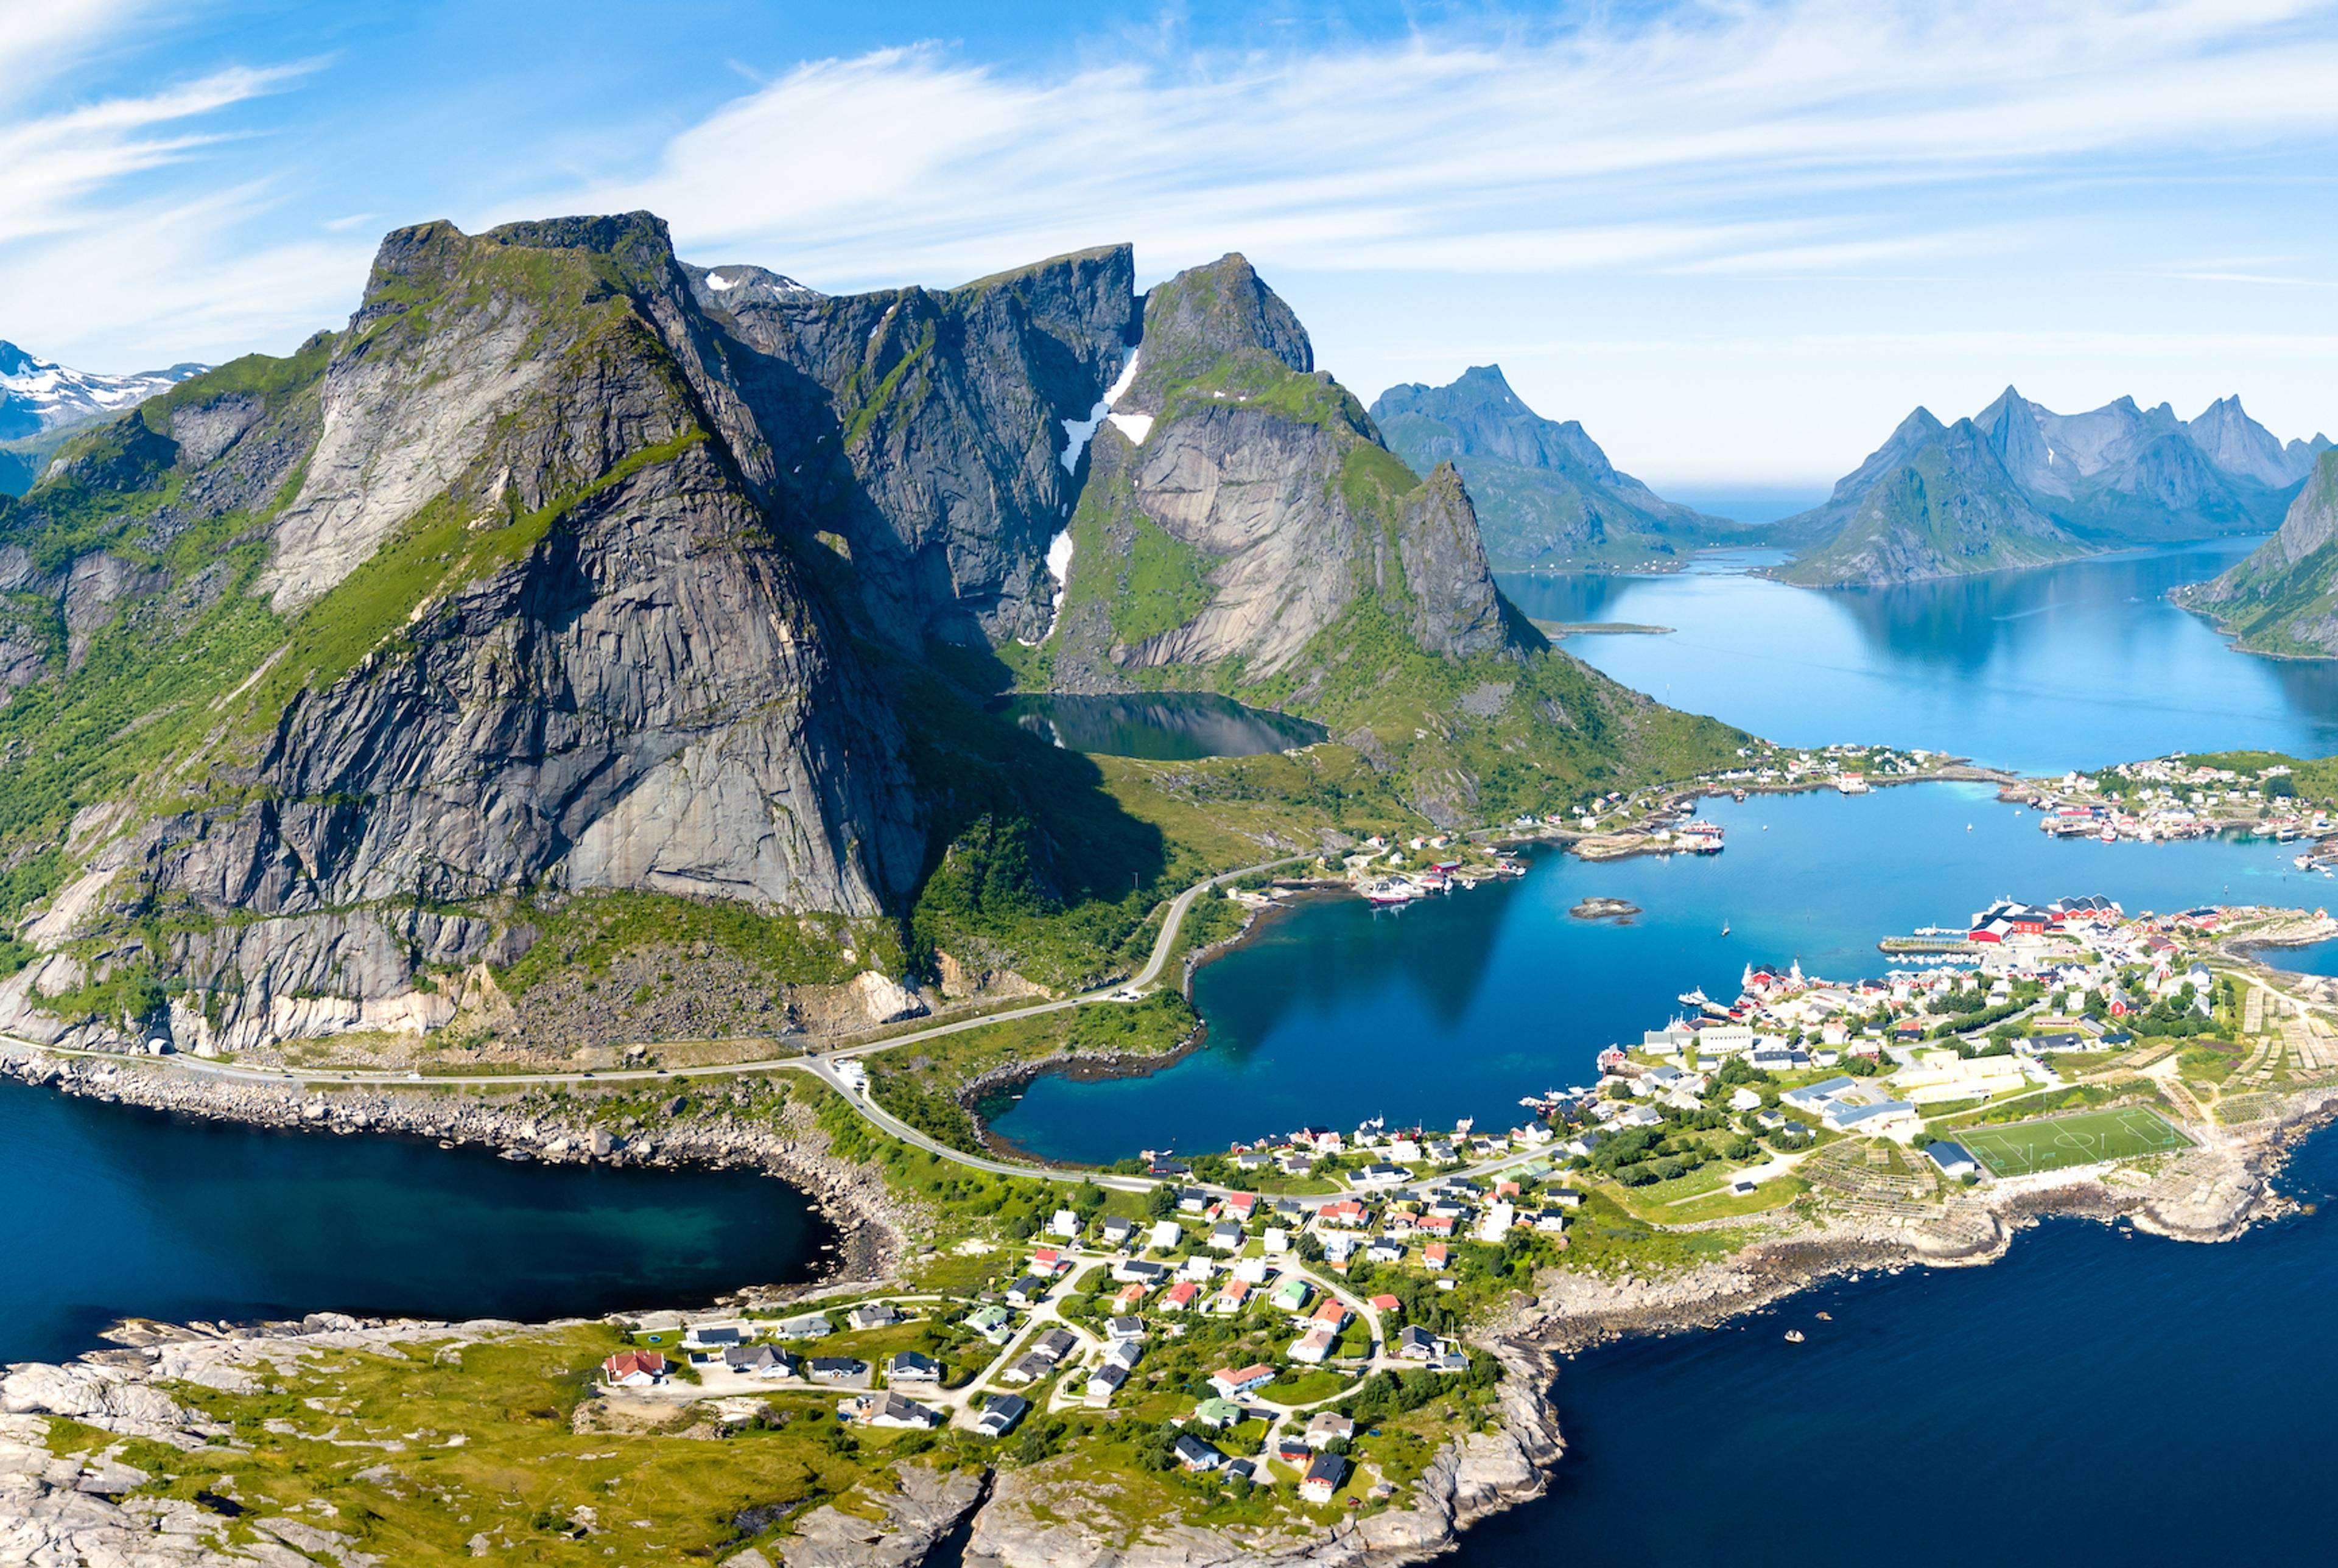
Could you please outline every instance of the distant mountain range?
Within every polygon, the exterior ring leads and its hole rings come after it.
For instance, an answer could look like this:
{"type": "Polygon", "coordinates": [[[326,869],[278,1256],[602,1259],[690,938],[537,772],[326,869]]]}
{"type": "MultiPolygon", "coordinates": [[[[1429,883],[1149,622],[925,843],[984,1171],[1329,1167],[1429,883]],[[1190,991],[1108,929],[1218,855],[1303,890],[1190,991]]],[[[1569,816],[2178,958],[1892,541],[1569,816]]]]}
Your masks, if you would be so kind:
{"type": "Polygon", "coordinates": [[[2165,404],[2146,411],[2128,397],[2086,414],[2059,415],[2009,388],[1978,416],[1946,426],[1920,407],[1821,506],[1774,524],[1774,540],[1808,548],[1778,575],[1810,586],[1877,584],[2017,567],[2125,546],[2273,529],[2329,440],[2280,442],[2244,411],[2236,397],[2219,400],[2187,423],[2165,404]]]}
{"type": "Polygon", "coordinates": [[[1449,385],[1407,384],[1388,388],[1370,407],[1382,438],[1418,473],[1449,460],[1460,472],[1471,495],[1488,557],[1497,567],[1518,569],[1615,567],[1662,562],[1714,544],[1750,542],[1757,531],[1664,499],[1631,475],[1619,472],[1577,421],[1557,422],[1537,414],[1510,387],[1498,366],[1472,367],[1449,385]]]}
{"type": "Polygon", "coordinates": [[[2178,601],[2213,618],[2245,648],[2259,652],[2317,657],[2338,654],[2338,449],[2320,452],[2314,472],[2297,495],[2275,536],[2222,577],[2179,591],[2178,601]]]}
{"type": "Polygon", "coordinates": [[[48,456],[72,430],[121,413],[207,368],[201,364],[180,364],[162,370],[118,377],[76,370],[38,358],[13,343],[0,339],[0,493],[21,495],[30,487],[48,456]]]}

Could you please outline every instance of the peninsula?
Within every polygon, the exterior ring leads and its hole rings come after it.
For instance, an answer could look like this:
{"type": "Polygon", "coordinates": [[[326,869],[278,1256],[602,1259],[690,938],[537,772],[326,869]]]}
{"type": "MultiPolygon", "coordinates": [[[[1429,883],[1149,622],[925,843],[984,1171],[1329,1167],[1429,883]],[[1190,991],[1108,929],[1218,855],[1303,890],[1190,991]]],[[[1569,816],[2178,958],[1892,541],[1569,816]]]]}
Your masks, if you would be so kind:
{"type": "Polygon", "coordinates": [[[1688,1012],[1602,1055],[1597,1083],[1535,1098],[1515,1127],[1275,1132],[1222,1152],[1079,1171],[1024,1164],[984,1149],[969,1085],[1004,1062],[1046,1070],[1094,1050],[1174,1051],[1191,1019],[1175,992],[1111,993],[792,1057],[714,1066],[422,1079],[0,1045],[7,1071],[72,1092],[244,1118],[488,1139],[538,1159],[761,1161],[813,1184],[882,1241],[856,1250],[845,1276],[809,1290],[746,1290],[713,1310],[551,1324],[377,1322],[327,1316],[267,1326],[123,1324],[103,1350],[64,1367],[15,1366],[0,1384],[1,1506],[15,1540],[97,1562],[243,1563],[279,1550],[423,1563],[523,1551],[548,1562],[663,1549],[742,1564],[916,1561],[955,1529],[980,1563],[1105,1563],[1136,1549],[1177,1561],[1408,1562],[1440,1550],[1475,1517],[1537,1493],[1564,1444],[1547,1398],[1550,1353],[1612,1334],[1718,1320],[1843,1269],[1987,1262],[2041,1213],[2112,1215],[2183,1240],[2227,1238],[2281,1205],[2267,1182],[2293,1137],[2338,1105],[2338,1032],[2330,1011],[2238,956],[2241,946],[2328,928],[2296,913],[2245,907],[2134,918],[2099,899],[1979,913],[1960,967],[1841,984],[1751,965],[1734,1002],[1685,996],[1688,1012]]]}

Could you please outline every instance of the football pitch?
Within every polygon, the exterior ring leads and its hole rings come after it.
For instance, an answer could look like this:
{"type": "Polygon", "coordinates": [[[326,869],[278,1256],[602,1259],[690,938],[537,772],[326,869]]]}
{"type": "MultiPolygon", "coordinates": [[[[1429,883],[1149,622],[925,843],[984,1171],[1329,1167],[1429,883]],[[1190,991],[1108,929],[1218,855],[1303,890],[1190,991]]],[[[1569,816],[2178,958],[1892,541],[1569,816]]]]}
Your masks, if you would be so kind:
{"type": "Polygon", "coordinates": [[[2192,1142],[2152,1109],[2133,1106],[1998,1125],[1970,1128],[1950,1134],[1998,1176],[2017,1176],[2190,1147],[2192,1142]]]}

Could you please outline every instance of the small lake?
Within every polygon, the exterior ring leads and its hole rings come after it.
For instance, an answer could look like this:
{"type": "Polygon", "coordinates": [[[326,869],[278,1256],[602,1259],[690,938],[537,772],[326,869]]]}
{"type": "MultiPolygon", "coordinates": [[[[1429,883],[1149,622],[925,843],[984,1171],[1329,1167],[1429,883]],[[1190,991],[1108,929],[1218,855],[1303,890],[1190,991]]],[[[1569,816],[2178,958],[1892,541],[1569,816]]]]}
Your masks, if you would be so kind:
{"type": "Polygon", "coordinates": [[[800,1281],[812,1277],[832,1232],[792,1187],[754,1174],[518,1164],[476,1149],[444,1151],[419,1140],[276,1132],[164,1115],[0,1079],[0,1182],[17,1215],[7,1269],[0,1271],[0,1360],[61,1359],[96,1347],[101,1328],[128,1315],[173,1321],[293,1318],[321,1310],[436,1318],[500,1317],[533,1320],[704,1303],[747,1284],[800,1281]]]}
{"type": "Polygon", "coordinates": [[[1180,760],[1264,754],[1312,744],[1328,737],[1324,727],[1289,715],[1251,708],[1213,693],[1167,692],[1116,695],[1017,694],[1006,699],[997,708],[1019,726],[1059,747],[1076,751],[1160,760],[1180,760]]]}
{"type": "Polygon", "coordinates": [[[1672,627],[1669,634],[1591,633],[1564,639],[1566,649],[1630,687],[1789,745],[1869,740],[1945,750],[2022,771],[2050,771],[2187,750],[2260,747],[2319,757],[2338,751],[2338,661],[2278,661],[2235,652],[2206,623],[2166,601],[2168,589],[2221,573],[2259,541],[2240,539],[1880,590],[1807,590],[1744,574],[1775,556],[1746,551],[1704,557],[1688,570],[1663,575],[1504,576],[1503,589],[1533,618],[1556,622],[1610,622],[1672,627]]]}
{"type": "MultiPolygon", "coordinates": [[[[1727,829],[1720,856],[1643,857],[1597,865],[1545,851],[1527,877],[1384,910],[1342,895],[1308,900],[1195,975],[1194,1000],[1210,1025],[1206,1046],[1151,1076],[1089,1081],[1042,1076],[994,1122],[1002,1135],[1045,1156],[1103,1162],[1153,1147],[1197,1152],[1315,1122],[1343,1128],[1372,1116],[1442,1125],[1463,1114],[1512,1126],[1520,1095],[1590,1081],[1599,1049],[1663,1025],[1692,987],[1734,997],[1745,964],[1800,959],[1808,971],[1837,979],[1880,974],[1890,966],[1876,940],[1925,925],[1958,923],[1998,897],[2112,896],[2132,913],[2220,900],[2305,906],[2338,903],[2338,880],[2294,869],[2294,848],[2261,840],[2204,839],[2148,844],[2049,838],[2036,813],[1999,803],[1989,786],[1924,783],[1845,799],[1830,791],[1703,802],[1701,813],[1727,829]],[[1644,911],[1626,922],[1577,920],[1568,910],[1586,896],[1623,898],[1644,911]]],[[[2284,965],[2308,965],[2286,949],[2284,965]]]]}

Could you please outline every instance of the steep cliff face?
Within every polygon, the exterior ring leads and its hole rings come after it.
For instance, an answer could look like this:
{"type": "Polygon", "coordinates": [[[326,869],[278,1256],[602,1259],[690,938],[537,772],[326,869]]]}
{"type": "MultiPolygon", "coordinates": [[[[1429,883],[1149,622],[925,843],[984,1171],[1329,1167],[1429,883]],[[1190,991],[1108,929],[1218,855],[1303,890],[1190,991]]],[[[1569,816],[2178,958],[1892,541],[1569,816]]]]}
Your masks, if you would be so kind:
{"type": "Polygon", "coordinates": [[[1371,416],[1391,448],[1419,473],[1449,461],[1469,483],[1489,558],[1504,568],[1612,566],[1672,559],[1700,546],[1747,539],[1753,530],[1663,499],[1637,480],[1616,470],[1577,421],[1556,422],[1537,415],[1510,388],[1498,366],[1473,367],[1447,387],[1410,384],[1390,387],[1372,405],[1371,416]]]}
{"type": "Polygon", "coordinates": [[[848,554],[860,604],[881,636],[913,652],[930,636],[970,646],[1045,634],[1053,615],[1054,584],[1045,565],[1049,541],[1063,530],[1085,475],[1072,433],[1123,365],[1136,318],[1132,252],[1122,245],[1073,254],[947,290],[908,289],[833,299],[752,268],[691,271],[697,299],[734,338],[730,370],[774,456],[768,484],[848,554]]]}
{"type": "Polygon", "coordinates": [[[985,972],[1033,964],[1054,984],[1095,979],[1145,917],[1179,854],[1089,766],[979,712],[968,691],[1001,674],[1089,691],[1204,686],[1316,718],[1440,821],[1548,803],[1552,791],[1706,765],[1742,737],[1650,704],[1550,650],[1495,589],[1467,486],[1449,465],[1417,477],[1313,357],[1296,316],[1235,256],[1135,296],[1127,249],[1088,250],[954,289],[830,298],[761,268],[682,266],[656,218],[634,214],[514,224],[477,237],[432,223],[389,235],[348,328],[197,377],[65,446],[41,486],[0,508],[0,903],[19,934],[0,949],[0,1026],[44,1038],[155,1028],[231,1049],[346,1031],[521,1030],[501,982],[719,939],[769,1010],[779,989],[894,978],[950,943],[985,972]]]}
{"type": "Polygon", "coordinates": [[[1321,632],[1370,598],[1432,651],[1459,656],[1498,652],[1509,642],[1467,494],[1449,467],[1424,484],[1385,450],[1363,408],[1331,377],[1311,371],[1312,349],[1294,317],[1241,256],[1232,256],[1161,284],[1148,299],[1135,377],[1093,438],[1091,481],[1072,528],[1072,564],[1063,622],[1052,642],[1054,678],[1075,690],[1130,690],[1167,671],[1232,670],[1244,684],[1272,681],[1295,670],[1321,632]]]}
{"type": "Polygon", "coordinates": [[[516,226],[471,239],[441,223],[389,237],[359,315],[264,421],[235,388],[189,382],[112,446],[94,447],[9,521],[34,557],[61,550],[81,485],[131,465],[144,488],[116,498],[123,537],[50,566],[69,626],[76,603],[155,598],[173,573],[172,527],[233,529],[219,602],[232,600],[245,668],[222,667],[198,723],[161,735],[116,808],[69,847],[79,871],[29,935],[59,956],[13,979],[0,1003],[19,1027],[55,1027],[30,994],[150,965],[205,993],[230,1041],[247,1037],[290,995],[388,1004],[411,989],[418,966],[475,958],[494,937],[490,921],[419,918],[415,911],[519,891],[639,890],[723,897],[763,907],[873,916],[914,883],[924,853],[897,724],[745,475],[771,466],[656,220],[635,218],[516,226]],[[73,941],[159,920],[93,966],[73,941]],[[125,592],[89,562],[119,562],[150,575],[125,592]]]}
{"type": "Polygon", "coordinates": [[[1651,705],[1551,648],[1498,592],[1466,484],[1449,464],[1420,479],[1385,446],[1372,420],[1343,387],[1316,371],[1304,330],[1241,256],[1232,256],[1161,284],[1148,298],[1135,365],[1093,436],[1090,479],[1072,521],[1066,599],[1058,626],[1027,663],[1027,679],[1079,691],[1200,687],[1313,718],[1375,759],[1415,806],[1439,820],[1456,820],[1623,769],[1708,761],[1743,737],[1651,705]]]}
{"type": "Polygon", "coordinates": [[[2325,450],[2274,537],[2232,569],[2213,581],[2184,591],[2180,601],[2216,620],[2245,649],[2304,656],[2338,656],[2338,451],[2325,450]]]}

